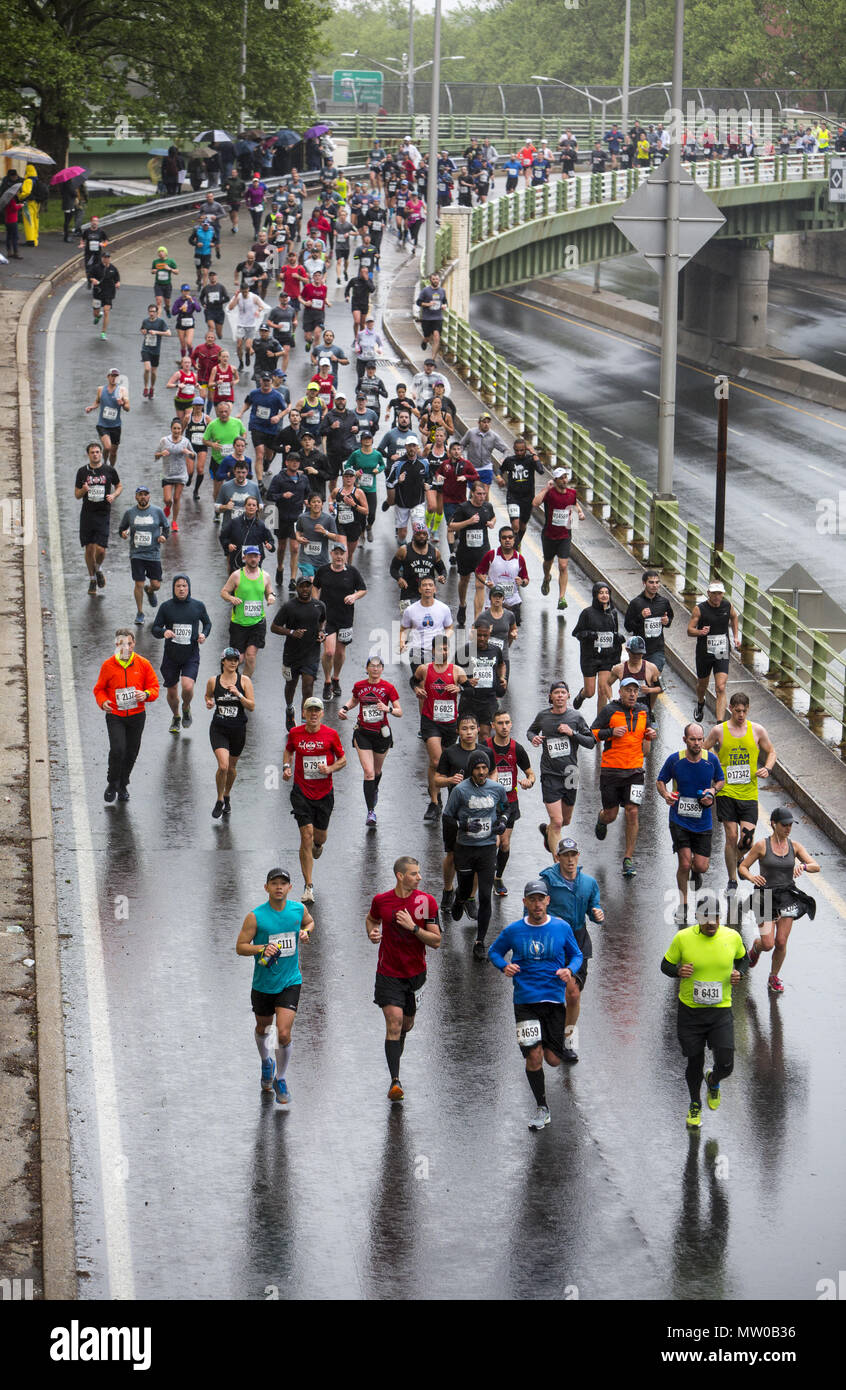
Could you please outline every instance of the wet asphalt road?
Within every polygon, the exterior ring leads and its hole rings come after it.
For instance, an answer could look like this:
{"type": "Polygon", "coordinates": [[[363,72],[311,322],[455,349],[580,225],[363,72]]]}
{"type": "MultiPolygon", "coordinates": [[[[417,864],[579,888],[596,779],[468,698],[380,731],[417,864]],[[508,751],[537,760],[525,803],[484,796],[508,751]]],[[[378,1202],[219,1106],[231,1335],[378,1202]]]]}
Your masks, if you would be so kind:
{"type": "MultiPolygon", "coordinates": [[[[803,565],[839,604],[846,605],[846,569],[843,564],[843,536],[817,530],[826,498],[835,502],[846,485],[846,424],[842,412],[763,387],[732,381],[729,415],[726,544],[741,569],[754,573],[766,589],[795,561],[803,565]]],[[[473,326],[563,409],[654,488],[657,482],[658,350],[612,330],[587,324],[555,303],[544,301],[542,286],[531,284],[473,297],[471,312],[473,326]]],[[[678,363],[674,487],[683,515],[697,519],[705,538],[713,535],[716,447],[716,408],[712,373],[692,363],[678,363]]],[[[835,355],[842,338],[842,307],[805,292],[793,276],[774,275],[771,285],[770,341],[842,373],[846,357],[835,355]]],[[[634,256],[602,264],[602,287],[607,290],[657,304],[657,278],[634,256]]],[[[576,276],[582,281],[593,278],[586,270],[576,276]]]]}
{"type": "MultiPolygon", "coordinates": [[[[211,821],[214,767],[204,706],[197,700],[193,729],[173,739],[164,698],[151,707],[129,806],[104,807],[105,729],[90,692],[116,626],[134,616],[126,544],[113,537],[103,595],[88,599],[71,481],[93,429],[81,411],[112,361],[129,371],[133,405],[118,460],[126,494],[153,472],[152,451],[171,414],[163,390],[151,406],[141,400],[136,328],[149,299],[149,253],[141,249],[118,260],[124,285],[108,345],[93,336],[83,292],[73,295],[57,324],[55,401],[58,549],[44,555],[54,791],[78,1250],[82,1297],[222,1298],[574,1298],[815,1298],[816,1281],[843,1266],[842,1019],[846,996],[846,862],[798,811],[799,837],[824,866],[816,921],[798,923],[784,971],[786,995],[770,1001],[763,966],[736,993],[737,1062],[720,1113],[693,1139],[684,1130],[687,1097],[675,1034],[675,989],[658,968],[674,930],[664,900],[675,881],[664,807],[653,793],[643,811],[636,880],[622,880],[620,827],[600,847],[593,837],[598,773],[587,758],[572,828],[583,847],[582,864],[599,879],[608,925],[592,929],[594,949],[580,1027],[580,1064],[546,1078],[553,1126],[536,1136],[525,1125],[534,1107],[514,1038],[510,985],[488,965],[472,961],[469,924],[446,925],[443,949],[431,955],[427,994],[403,1058],[404,1107],[389,1107],[381,1014],[371,1001],[376,954],[362,922],[372,894],[391,886],[393,858],[408,851],[420,857],[424,887],[440,895],[441,831],[424,826],[425,758],[404,673],[397,679],[405,712],[383,778],[378,831],[368,833],[351,723],[341,727],[351,766],[339,774],[328,848],[316,869],[315,939],[302,952],[304,983],[288,1077],[294,1105],[283,1115],[261,1094],[250,1004],[251,966],[233,948],[244,914],[261,901],[266,868],[288,863],[298,891],[297,838],[286,791],[275,787],[284,739],[280,644],[271,635],[257,667],[257,704],[234,792],[231,824],[211,821]],[[78,719],[82,777],[65,744],[78,719]],[[62,632],[62,594],[70,617],[62,632]]],[[[578,676],[576,645],[540,591],[538,541],[525,549],[532,580],[506,702],[521,740],[552,676],[578,676]]],[[[207,490],[185,504],[181,535],[168,544],[164,578],[185,567],[216,624],[200,665],[204,682],[226,637],[222,563],[207,490]]],[[[376,543],[356,557],[369,586],[342,681],[345,694],[363,666],[370,632],[395,620],[389,519],[379,512],[376,543]]],[[[543,807],[538,789],[524,794],[507,875],[510,897],[495,905],[491,934],[517,915],[522,884],[545,863],[536,827],[543,807]]],[[[651,773],[679,742],[692,697],[670,673],[651,773]]],[[[569,627],[590,587],[573,575],[569,627]]],[[[138,647],[158,665],[160,649],[147,624],[138,647]]],[[[222,279],[229,284],[236,238],[226,236],[222,279]]],[[[289,384],[306,380],[300,347],[289,384]]],[[[328,316],[349,338],[344,307],[328,316]]],[[[761,799],[764,813],[779,799],[773,787],[761,799]]],[[[725,877],[718,847],[711,882],[725,877]]]]}

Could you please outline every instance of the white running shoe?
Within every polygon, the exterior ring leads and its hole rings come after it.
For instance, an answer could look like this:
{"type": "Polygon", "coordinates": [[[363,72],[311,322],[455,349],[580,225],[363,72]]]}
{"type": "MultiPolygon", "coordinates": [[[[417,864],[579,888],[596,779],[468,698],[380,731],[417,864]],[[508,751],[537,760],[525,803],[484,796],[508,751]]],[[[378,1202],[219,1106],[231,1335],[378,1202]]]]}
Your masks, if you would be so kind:
{"type": "Polygon", "coordinates": [[[538,1107],[535,1116],[528,1122],[528,1127],[533,1130],[540,1130],[550,1124],[551,1120],[550,1112],[548,1107],[544,1105],[538,1107]]]}

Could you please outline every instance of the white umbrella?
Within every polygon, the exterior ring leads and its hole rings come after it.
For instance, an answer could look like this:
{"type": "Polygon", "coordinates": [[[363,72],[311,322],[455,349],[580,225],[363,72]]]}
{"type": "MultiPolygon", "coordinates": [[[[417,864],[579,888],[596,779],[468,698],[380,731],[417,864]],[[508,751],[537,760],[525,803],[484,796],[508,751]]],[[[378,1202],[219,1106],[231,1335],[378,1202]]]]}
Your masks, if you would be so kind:
{"type": "Polygon", "coordinates": [[[225,131],[217,129],[202,131],[194,140],[194,144],[205,143],[228,142],[232,143],[232,137],[228,135],[225,131]]]}
{"type": "Polygon", "coordinates": [[[0,150],[2,157],[9,159],[25,161],[34,165],[53,165],[57,162],[44,151],[31,146],[16,146],[11,148],[0,150]]]}

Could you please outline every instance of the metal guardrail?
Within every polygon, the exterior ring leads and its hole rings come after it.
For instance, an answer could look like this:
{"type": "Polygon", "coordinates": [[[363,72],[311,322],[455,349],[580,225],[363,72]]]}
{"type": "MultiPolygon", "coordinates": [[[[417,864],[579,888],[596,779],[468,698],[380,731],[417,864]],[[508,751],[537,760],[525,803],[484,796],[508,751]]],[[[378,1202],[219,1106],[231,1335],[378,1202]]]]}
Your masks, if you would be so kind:
{"type": "MultiPolygon", "coordinates": [[[[471,227],[471,246],[477,245],[515,227],[538,218],[598,205],[624,201],[654,172],[651,167],[609,171],[602,175],[585,173],[536,188],[528,187],[493,199],[473,209],[471,227]]],[[[814,154],[779,155],[769,159],[763,158],[698,161],[685,166],[693,179],[705,191],[737,187],[828,179],[830,154],[826,153],[814,154]]]]}
{"type": "Polygon", "coordinates": [[[716,550],[702,535],[699,527],[680,518],[677,501],[658,500],[644,481],[557,406],[462,319],[446,309],[441,349],[472,388],[532,441],[550,466],[567,467],[583,502],[639,560],[658,566],[686,602],[704,594],[710,578],[719,577],[740,616],[741,659],[750,669],[773,684],[778,695],[797,713],[805,716],[815,734],[846,748],[846,657],[834,649],[823,634],[804,625],[793,607],[762,590],[757,577],[738,568],[734,554],[716,550]]]}

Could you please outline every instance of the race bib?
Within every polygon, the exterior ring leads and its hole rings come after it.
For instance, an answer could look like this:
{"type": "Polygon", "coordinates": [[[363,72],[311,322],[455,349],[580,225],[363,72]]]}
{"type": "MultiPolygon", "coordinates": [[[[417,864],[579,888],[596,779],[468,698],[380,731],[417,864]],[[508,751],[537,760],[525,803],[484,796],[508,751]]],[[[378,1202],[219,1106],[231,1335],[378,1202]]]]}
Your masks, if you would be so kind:
{"type": "Polygon", "coordinates": [[[725,780],[728,785],[741,785],[751,783],[751,772],[749,764],[731,765],[726,769],[725,780]]]}
{"type": "Polygon", "coordinates": [[[778,913],[778,917],[792,918],[796,918],[799,914],[801,910],[801,905],[795,902],[781,908],[778,913]]]}
{"type": "Polygon", "coordinates": [[[181,325],[184,330],[194,326],[194,320],[193,316],[183,316],[181,318],[181,325]]]}
{"type": "Polygon", "coordinates": [[[101,484],[89,485],[87,496],[89,502],[102,502],[105,497],[105,486],[101,484]]]}
{"type": "Polygon", "coordinates": [[[146,549],[152,546],[152,530],[142,530],[136,529],[134,532],[134,547],[137,549],[146,549]]]}
{"type": "Polygon", "coordinates": [[[157,335],[154,333],[146,333],[144,339],[144,344],[148,347],[155,347],[157,343],[157,335]]]}
{"type": "Polygon", "coordinates": [[[723,986],[721,982],[693,981],[693,1002],[698,1005],[709,1006],[721,1005],[723,997],[723,986]]]}
{"type": "Polygon", "coordinates": [[[306,554],[312,556],[320,556],[322,549],[322,542],[318,540],[312,540],[307,542],[305,549],[306,554]]]}
{"type": "Polygon", "coordinates": [[[318,780],[324,778],[326,774],[323,771],[319,770],[324,762],[324,756],[303,756],[303,773],[306,780],[318,780]]]}
{"type": "Polygon", "coordinates": [[[369,705],[362,707],[361,713],[362,717],[362,722],[368,724],[375,724],[381,722],[384,713],[375,706],[369,705]]]}
{"type": "Polygon", "coordinates": [[[425,993],[425,985],[424,985],[414,992],[415,1008],[419,1008],[425,993]]]}
{"type": "Polygon", "coordinates": [[[519,520],[521,514],[521,510],[519,504],[513,503],[509,503],[507,506],[507,510],[509,517],[513,520],[519,520]]]}
{"type": "Polygon", "coordinates": [[[515,597],[516,587],[514,581],[502,579],[498,581],[503,590],[503,602],[506,603],[515,597]]]}
{"type": "Polygon", "coordinates": [[[656,638],[661,634],[662,626],[661,618],[652,617],[644,618],[644,634],[646,638],[656,638]]]}
{"type": "Polygon", "coordinates": [[[570,753],[570,740],[566,737],[555,737],[546,739],[545,745],[548,756],[553,759],[567,757],[570,753]]]}
{"type": "Polygon", "coordinates": [[[698,799],[694,797],[685,797],[679,796],[677,803],[676,808],[679,815],[687,818],[701,818],[703,809],[698,799]]]}
{"type": "Polygon", "coordinates": [[[192,624],[174,624],[172,628],[173,634],[173,641],[178,644],[183,645],[191,644],[192,638],[192,624]]]}
{"type": "Polygon", "coordinates": [[[482,663],[478,661],[474,661],[474,675],[477,680],[477,689],[492,689],[493,685],[493,666],[489,663],[482,663]]]}
{"type": "Polygon", "coordinates": [[[99,251],[102,243],[98,240],[89,240],[88,245],[89,252],[94,253],[99,251]]]}
{"type": "Polygon", "coordinates": [[[228,397],[232,395],[232,383],[228,381],[224,381],[217,384],[217,394],[222,398],[228,397]]]}
{"type": "Polygon", "coordinates": [[[282,673],[283,680],[288,681],[292,679],[292,673],[291,668],[283,664],[281,669],[282,673]]]}
{"type": "Polygon", "coordinates": [[[450,699],[436,699],[433,703],[433,717],[435,722],[452,722],[455,720],[456,710],[455,700],[450,699]]]}
{"type": "Polygon", "coordinates": [[[101,413],[103,419],[111,421],[118,418],[118,410],[116,407],[104,406],[101,413]]]}
{"type": "Polygon", "coordinates": [[[279,957],[291,957],[296,953],[297,945],[297,937],[295,933],[281,933],[268,936],[268,945],[272,944],[279,947],[279,957]]]}
{"type": "Polygon", "coordinates": [[[227,719],[236,717],[238,713],[238,706],[228,703],[218,703],[216,707],[216,713],[217,717],[227,719]]]}
{"type": "Polygon", "coordinates": [[[467,547],[473,549],[482,547],[484,534],[483,530],[478,528],[474,528],[466,530],[465,535],[465,543],[467,547]]]}
{"type": "Polygon", "coordinates": [[[264,406],[260,406],[256,408],[256,415],[258,419],[265,420],[269,420],[271,412],[270,407],[264,406]]]}
{"type": "Polygon", "coordinates": [[[538,1020],[533,1019],[516,1022],[516,1035],[518,1044],[522,1047],[533,1047],[541,1042],[541,1027],[538,1020]]]}
{"type": "Polygon", "coordinates": [[[242,603],[243,617],[256,618],[260,617],[262,613],[263,605],[261,601],[246,601],[242,603]]]}
{"type": "Polygon", "coordinates": [[[613,632],[600,632],[596,634],[595,643],[595,647],[596,651],[600,651],[612,648],[614,637],[613,632]]]}
{"type": "Polygon", "coordinates": [[[638,805],[642,804],[645,789],[644,784],[632,784],[629,789],[629,804],[638,805]]]}
{"type": "Polygon", "coordinates": [[[338,521],[339,525],[349,525],[353,523],[355,518],[353,510],[345,506],[338,509],[338,521]]]}
{"type": "Polygon", "coordinates": [[[340,642],[346,644],[352,642],[353,630],[351,626],[343,629],[338,629],[337,637],[340,642]]]}
{"type": "Polygon", "coordinates": [[[115,692],[115,697],[118,708],[127,708],[137,703],[137,688],[133,687],[118,688],[115,692]]]}
{"type": "Polygon", "coordinates": [[[554,508],[552,512],[552,526],[559,528],[568,528],[570,521],[570,508],[554,508]]]}
{"type": "Polygon", "coordinates": [[[508,792],[512,791],[514,783],[512,769],[509,767],[501,767],[497,769],[495,776],[499,784],[508,792]]]}
{"type": "Polygon", "coordinates": [[[92,304],[94,308],[98,310],[102,308],[102,300],[98,298],[92,298],[92,304]]]}
{"type": "Polygon", "coordinates": [[[168,269],[159,269],[156,273],[156,280],[161,283],[168,282],[170,279],[170,273],[168,269]]]}
{"type": "Polygon", "coordinates": [[[706,646],[707,654],[716,658],[725,658],[728,654],[728,639],[726,634],[721,635],[707,636],[706,641],[706,646]]]}

